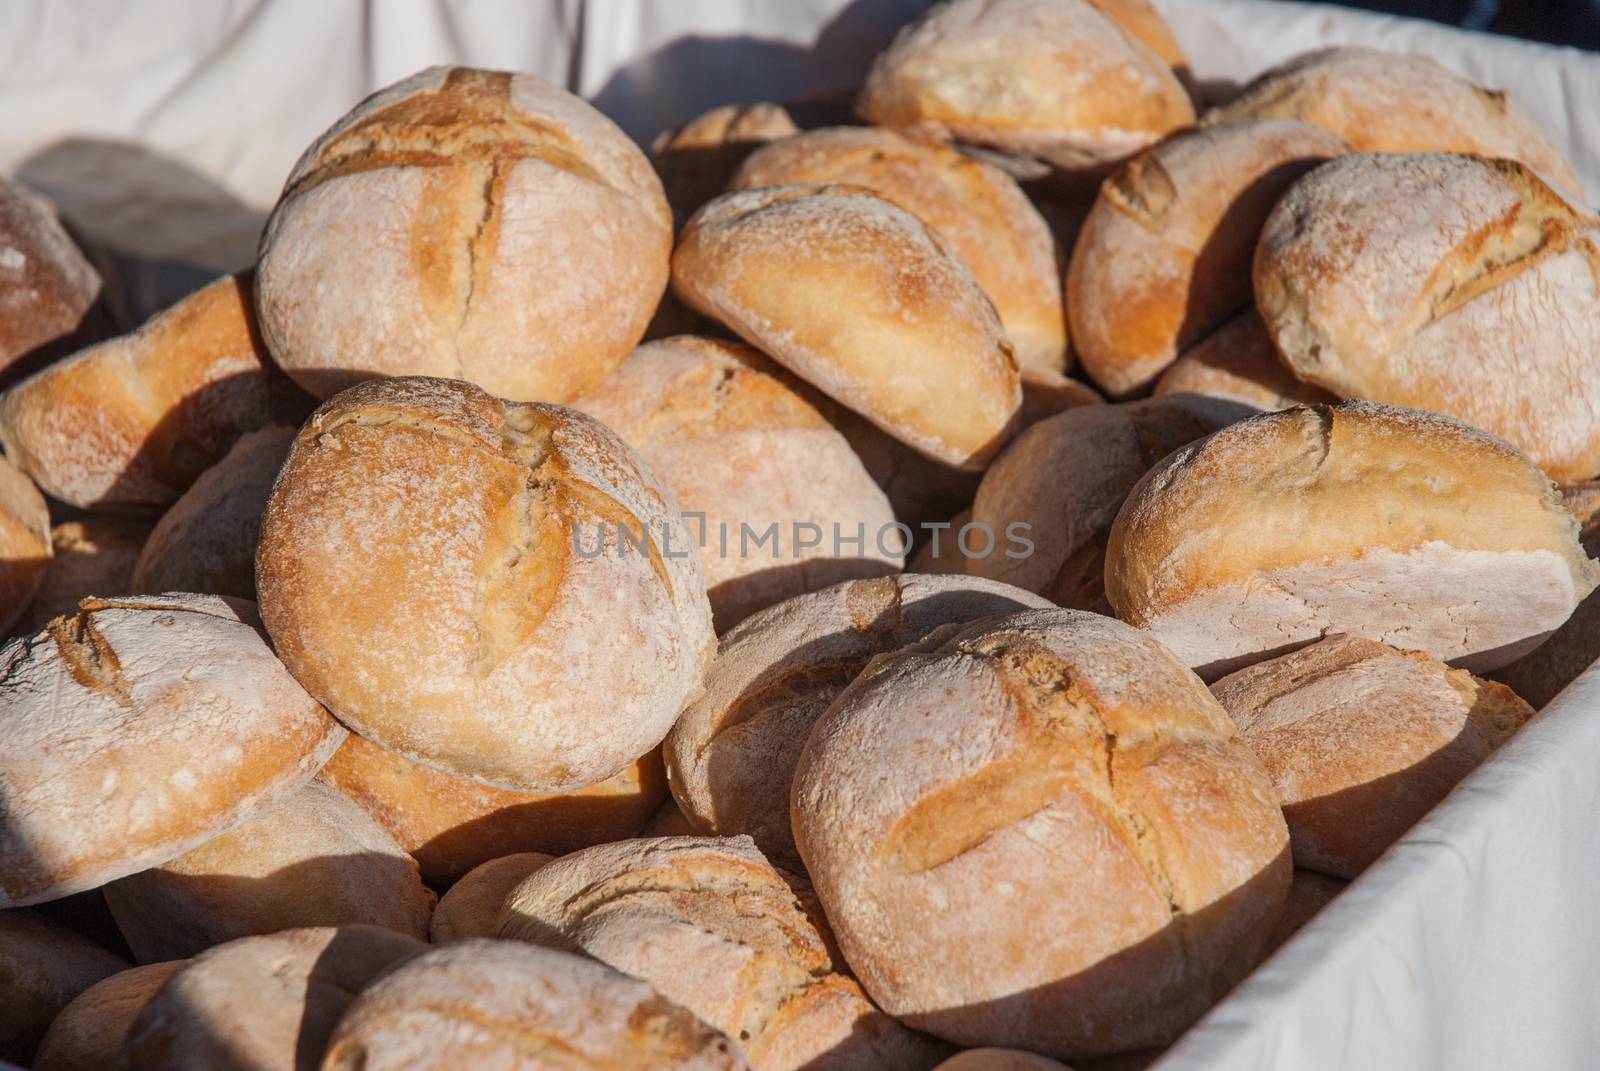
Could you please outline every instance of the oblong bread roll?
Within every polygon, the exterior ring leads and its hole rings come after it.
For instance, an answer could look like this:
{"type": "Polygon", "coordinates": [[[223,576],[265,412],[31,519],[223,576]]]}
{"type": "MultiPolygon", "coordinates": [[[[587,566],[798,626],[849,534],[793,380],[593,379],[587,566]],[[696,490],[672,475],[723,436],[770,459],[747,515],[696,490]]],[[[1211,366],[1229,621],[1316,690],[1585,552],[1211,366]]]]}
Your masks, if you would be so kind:
{"type": "Polygon", "coordinates": [[[117,1057],[135,1019],[161,986],[186,964],[180,960],[138,966],[107,977],[81,993],[56,1016],[40,1044],[32,1065],[33,1071],[108,1071],[116,1066],[117,1057]]]}

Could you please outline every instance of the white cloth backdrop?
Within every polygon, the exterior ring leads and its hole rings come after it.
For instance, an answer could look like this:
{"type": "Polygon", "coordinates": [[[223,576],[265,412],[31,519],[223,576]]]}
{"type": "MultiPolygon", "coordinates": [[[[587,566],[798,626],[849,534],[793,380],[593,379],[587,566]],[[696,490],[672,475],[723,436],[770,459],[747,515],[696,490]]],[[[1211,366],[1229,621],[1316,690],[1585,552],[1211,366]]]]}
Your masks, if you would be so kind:
{"type": "MultiPolygon", "coordinates": [[[[362,96],[425,65],[450,61],[529,71],[591,97],[639,140],[723,100],[795,99],[849,88],[895,29],[923,7],[921,0],[145,0],[9,0],[0,6],[0,167],[51,195],[84,231],[143,257],[228,269],[249,263],[260,224],[292,162],[310,139],[362,96]]],[[[1600,1065],[1600,670],[1591,670],[1156,1064],[1169,1069],[1578,1069],[1600,1065]]],[[[1298,51],[1328,43],[1360,43],[1430,55],[1483,84],[1506,88],[1575,159],[1592,203],[1600,197],[1600,57],[1331,8],[1241,0],[1156,0],[1172,22],[1201,84],[1219,91],[1298,51]]],[[[178,273],[172,286],[191,285],[200,275],[178,273]]]]}

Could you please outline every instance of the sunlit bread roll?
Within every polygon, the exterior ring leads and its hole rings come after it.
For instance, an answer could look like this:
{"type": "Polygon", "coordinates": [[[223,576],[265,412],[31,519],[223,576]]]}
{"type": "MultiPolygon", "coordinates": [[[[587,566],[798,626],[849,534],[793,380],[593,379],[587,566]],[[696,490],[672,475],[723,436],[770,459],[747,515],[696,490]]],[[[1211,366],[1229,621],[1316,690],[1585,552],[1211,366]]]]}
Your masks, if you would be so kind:
{"type": "Polygon", "coordinates": [[[1126,32],[1155,54],[1187,83],[1188,77],[1188,63],[1187,58],[1175,36],[1155,5],[1148,0],[1088,0],[1092,5],[1114,21],[1126,32]]]}
{"type": "Polygon", "coordinates": [[[1338,397],[1322,389],[1299,381],[1283,364],[1260,316],[1253,308],[1242,313],[1181,354],[1155,383],[1154,394],[1192,394],[1235,401],[1266,412],[1302,404],[1334,404],[1338,397]]]}
{"type": "Polygon", "coordinates": [[[1112,619],[1072,610],[1047,609],[989,618],[872,663],[818,720],[799,762],[791,800],[795,839],[847,963],[878,1005],[908,1025],[963,1044],[1018,1047],[1066,1060],[1167,1043],[1228,990],[1250,966],[1283,904],[1291,880],[1287,832],[1267,776],[1202,682],[1148,635],[1112,619]]]}
{"type": "Polygon", "coordinates": [[[110,339],[49,366],[0,394],[0,442],[11,460],[26,470],[46,493],[71,505],[102,510],[153,513],[172,502],[245,433],[272,423],[299,424],[313,403],[273,365],[255,335],[247,276],[225,276],[158,315],[132,334],[110,339]]]}
{"type": "Polygon", "coordinates": [[[76,615],[55,619],[44,633],[0,647],[0,709],[5,711],[6,745],[0,753],[0,798],[5,800],[6,821],[0,824],[0,907],[37,903],[96,887],[179,856],[277,803],[309,780],[346,734],[293,679],[268,647],[251,604],[212,596],[173,595],[84,601],[76,615]]]}
{"type": "Polygon", "coordinates": [[[38,1044],[53,1020],[74,998],[98,982],[128,968],[126,961],[63,925],[32,910],[4,910],[0,912],[0,997],[6,1010],[0,1017],[0,1060],[12,1060],[28,1067],[38,1044]]]}
{"type": "Polygon", "coordinates": [[[359,804],[418,861],[424,879],[433,885],[447,886],[483,862],[515,852],[534,851],[562,855],[588,846],[633,836],[668,796],[660,752],[653,749],[611,777],[571,792],[550,794],[516,792],[485,785],[423,765],[352,734],[317,775],[359,804]]]}
{"type": "Polygon", "coordinates": [[[1355,637],[1334,637],[1236,672],[1216,682],[1211,688],[1269,774],[1287,820],[1295,865],[1346,879],[1355,877],[1447,794],[1451,788],[1533,716],[1534,711],[1505,686],[1480,679],[1416,651],[1404,651],[1355,637]]]}
{"type": "Polygon", "coordinates": [[[27,475],[0,455],[0,637],[4,637],[22,617],[44,582],[52,565],[53,545],[48,505],[27,475]]]}
{"type": "Polygon", "coordinates": [[[137,1015],[165,982],[186,964],[183,960],[134,967],[107,977],[82,992],[56,1016],[40,1043],[32,1065],[33,1071],[107,1071],[115,1067],[118,1054],[137,1015]]]}
{"type": "Polygon", "coordinates": [[[673,255],[673,286],[686,303],[726,326],[818,388],[900,440],[952,467],[979,471],[1012,432],[1020,400],[1019,367],[993,306],[950,245],[916,217],[867,190],[851,186],[805,185],[736,192],[711,201],[690,220],[673,255]]]}
{"type": "Polygon", "coordinates": [[[693,336],[681,336],[640,346],[609,379],[573,404],[627,440],[670,492],[685,516],[672,534],[679,550],[697,549],[703,564],[715,627],[721,633],[758,610],[792,596],[851,579],[895,572],[903,565],[903,536],[887,530],[896,520],[889,503],[844,438],[823,415],[836,407],[761,354],[741,344],[693,336]],[[817,525],[816,534],[800,526],[817,525]],[[815,534],[815,546],[803,546],[815,534]]]}
{"type": "Polygon", "coordinates": [[[50,528],[52,556],[26,615],[18,621],[15,632],[38,632],[54,617],[74,613],[80,600],[87,597],[118,597],[132,592],[131,577],[140,552],[153,527],[149,519],[103,514],[88,514],[76,520],[63,521],[50,528]]]}
{"type": "Polygon", "coordinates": [[[866,188],[911,213],[946,240],[994,304],[1021,367],[1060,372],[1069,363],[1058,252],[1047,224],[1008,174],[934,139],[891,130],[860,127],[839,127],[809,132],[770,143],[749,156],[733,179],[730,188],[741,190],[805,183],[849,184],[866,188]]]}
{"type": "Polygon", "coordinates": [[[1205,124],[1241,119],[1294,118],[1328,129],[1348,142],[1355,151],[1392,153],[1457,152],[1520,160],[1571,196],[1582,197],[1579,177],[1560,149],[1501,91],[1480,88],[1429,58],[1349,46],[1336,46],[1303,53],[1261,74],[1228,103],[1205,114],[1205,124]]]}
{"type": "Polygon", "coordinates": [[[431,919],[429,931],[430,940],[436,944],[472,938],[493,938],[497,935],[500,911],[510,893],[534,872],[553,861],[557,856],[539,852],[523,852],[500,857],[479,865],[455,882],[441,897],[431,919]]]}
{"type": "Polygon", "coordinates": [[[593,419],[566,407],[502,401],[463,381],[407,377],[366,382],[326,402],[301,429],[263,516],[256,573],[263,617],[284,662],[300,682],[355,732],[395,752],[462,777],[523,792],[563,792],[610,778],[659,743],[698,684],[715,645],[699,559],[691,549],[663,549],[662,529],[677,522],[677,506],[622,441],[593,419]]]}
{"type": "Polygon", "coordinates": [[[784,107],[770,103],[728,104],[712,108],[675,129],[663,131],[651,145],[651,159],[660,177],[669,203],[681,219],[685,219],[707,201],[728,190],[730,180],[744,160],[763,144],[799,133],[799,128],[784,107]]]}
{"type": "MultiPolygon", "coordinates": [[[[979,578],[911,574],[840,585],[790,600],[757,614],[723,637],[702,696],[688,706],[670,734],[665,747],[673,795],[693,825],[705,833],[727,836],[747,833],[772,863],[797,870],[801,865],[790,828],[789,797],[794,768],[814,723],[872,657],[917,642],[939,627],[994,614],[1049,606],[1047,601],[1020,590],[979,578]]],[[[955,542],[954,531],[945,531],[943,541],[955,542]]]]}
{"type": "Polygon", "coordinates": [[[470,380],[494,394],[520,401],[566,402],[603,378],[638,343],[666,285],[673,221],[659,181],[643,152],[607,118],[580,99],[530,75],[436,66],[369,96],[310,146],[291,172],[261,240],[258,297],[262,336],[285,371],[321,399],[361,380],[384,375],[436,375],[470,380]]]}
{"type": "Polygon", "coordinates": [[[1124,396],[1145,389],[1183,352],[1252,302],[1250,268],[1260,230],[1279,197],[1297,179],[1322,162],[1348,151],[1343,141],[1325,130],[1293,120],[1264,120],[1220,124],[1176,134],[1128,161],[1104,182],[1073,249],[1065,284],[1074,346],[1086,372],[1112,396],[1124,396]]]}
{"type": "Polygon", "coordinates": [[[902,32],[874,62],[858,99],[858,113],[872,125],[923,129],[950,138],[1035,157],[1068,169],[1093,169],[1123,159],[1196,118],[1186,90],[1166,62],[1088,0],[957,0],[936,6],[902,32]]]}
{"type": "Polygon", "coordinates": [[[1442,415],[1351,401],[1334,407],[1302,407],[1254,416],[1174,453],[1148,473],[1130,493],[1112,528],[1106,556],[1106,590],[1119,617],[1149,631],[1208,680],[1337,632],[1417,650],[1478,673],[1509,663],[1557,628],[1600,579],[1600,569],[1579,546],[1577,525],[1543,474],[1522,454],[1503,441],[1442,415]]]}
{"type": "Polygon", "coordinates": [[[20,358],[74,334],[84,322],[101,291],[102,279],[61,225],[52,205],[20,186],[0,178],[0,372],[20,358]]]}

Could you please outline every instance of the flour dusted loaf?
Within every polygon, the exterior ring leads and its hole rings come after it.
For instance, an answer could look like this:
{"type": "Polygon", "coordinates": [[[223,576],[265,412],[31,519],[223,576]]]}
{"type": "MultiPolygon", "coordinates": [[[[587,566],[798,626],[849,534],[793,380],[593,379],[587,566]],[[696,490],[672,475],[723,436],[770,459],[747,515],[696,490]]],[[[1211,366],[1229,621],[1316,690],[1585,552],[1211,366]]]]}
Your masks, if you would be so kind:
{"type": "Polygon", "coordinates": [[[1112,18],[1109,11],[1131,5],[1106,4],[1107,11],[1085,0],[954,0],[937,6],[899,34],[871,68],[858,100],[858,113],[872,125],[921,129],[954,139],[1038,158],[1067,169],[1095,169],[1129,156],[1171,131],[1194,122],[1193,106],[1180,80],[1164,60],[1112,18]]]}
{"type": "Polygon", "coordinates": [[[42,634],[0,647],[0,709],[7,745],[0,757],[0,797],[6,800],[6,820],[0,827],[0,906],[7,907],[60,898],[170,860],[274,805],[309,780],[343,739],[345,731],[295,682],[265,643],[252,604],[208,596],[178,595],[84,600],[75,616],[56,618],[42,634]]]}
{"type": "Polygon", "coordinates": [[[1208,679],[1337,632],[1416,650],[1479,674],[1510,662],[1558,627],[1600,580],[1600,569],[1579,546],[1577,525],[1543,474],[1524,455],[1503,441],[1443,415],[1350,401],[1334,407],[1301,407],[1251,417],[1175,453],[1149,472],[1129,495],[1108,538],[1106,592],[1119,617],[1149,631],[1208,679]]]}
{"type": "Polygon", "coordinates": [[[1295,865],[1345,879],[1355,877],[1448,793],[1451,788],[1533,716],[1533,710],[1505,686],[1479,679],[1416,651],[1402,651],[1357,637],[1335,637],[1230,674],[1211,688],[1270,775],[1287,821],[1295,865]]]}
{"type": "Polygon", "coordinates": [[[477,866],[452,885],[440,898],[430,922],[430,940],[436,944],[472,938],[492,938],[497,935],[500,911],[511,892],[529,876],[554,860],[556,856],[538,852],[523,852],[500,857],[477,866]]]}
{"type": "Polygon", "coordinates": [[[817,721],[796,770],[792,800],[794,836],[846,960],[875,1003],[908,1025],[962,1044],[1018,1047],[1067,1060],[1167,1043],[1232,986],[1251,965],[1282,905],[1290,882],[1288,838],[1269,780],[1201,681],[1148,635],[1108,617],[1048,608],[989,618],[872,663],[817,721]]]}
{"type": "Polygon", "coordinates": [[[608,380],[573,404],[612,429],[630,444],[671,493],[685,516],[671,531],[676,552],[694,551],[701,555],[716,631],[725,631],[755,611],[789,597],[846,580],[897,572],[903,563],[902,537],[886,530],[896,520],[889,503],[844,438],[823,415],[833,405],[759,353],[740,344],[690,335],[641,345],[608,380]],[[846,545],[834,532],[856,541],[846,545]]]}
{"type": "Polygon", "coordinates": [[[1600,474],[1600,218],[1573,209],[1521,164],[1446,154],[1352,156],[1329,164],[1303,179],[1277,205],[1263,230],[1255,265],[1255,286],[1260,310],[1288,367],[1300,378],[1339,395],[1447,413],[1510,440],[1559,482],[1600,474]]]}
{"type": "Polygon", "coordinates": [[[720,105],[671,130],[661,132],[652,145],[651,157],[673,210],[682,219],[687,219],[699,206],[726,191],[733,176],[746,158],[763,144],[799,133],[799,128],[784,107],[770,103],[720,105]]]}
{"type": "Polygon", "coordinates": [[[29,1066],[35,1050],[54,1018],[78,995],[96,983],[129,967],[123,959],[61,924],[32,910],[0,910],[0,1000],[4,1001],[5,1014],[0,1016],[0,1058],[29,1066]]]}
{"type": "Polygon", "coordinates": [[[1017,361],[992,304],[949,244],[913,215],[865,189],[843,185],[796,185],[730,193],[707,204],[687,224],[672,260],[673,286],[687,304],[723,324],[815,386],[907,444],[952,467],[979,471],[1010,434],[1021,399],[1017,361]]]}
{"type": "Polygon", "coordinates": [[[29,608],[16,627],[17,633],[39,631],[54,617],[73,614],[84,597],[118,597],[132,592],[131,576],[141,550],[153,527],[148,519],[104,514],[86,514],[81,519],[64,521],[50,528],[52,553],[43,578],[29,608]]]}
{"type": "Polygon", "coordinates": [[[426,374],[470,380],[497,395],[521,401],[566,402],[603,378],[638,343],[666,285],[673,221],[659,181],[644,154],[607,118],[580,99],[530,75],[436,66],[380,91],[360,104],[313,143],[293,168],[261,240],[258,303],[262,334],[278,363],[310,392],[322,398],[374,376],[426,374]]]}
{"type": "Polygon", "coordinates": [[[0,371],[43,348],[69,339],[83,327],[102,289],[102,279],[70,237],[47,202],[18,185],[0,177],[0,371]]]}
{"type": "Polygon", "coordinates": [[[1303,404],[1335,404],[1339,398],[1327,391],[1300,381],[1281,362],[1275,346],[1258,312],[1253,308],[1237,316],[1179,356],[1155,383],[1154,394],[1195,394],[1238,402],[1260,410],[1276,410],[1303,404]]]}
{"type": "Polygon", "coordinates": [[[565,407],[502,401],[463,381],[406,377],[362,383],[324,404],[299,433],[263,516],[256,573],[263,617],[284,662],[303,685],[357,733],[403,756],[472,780],[524,792],[562,792],[607,779],[657,745],[696,688],[715,644],[698,556],[662,550],[662,528],[677,520],[677,506],[622,441],[595,420],[565,407]]]}
{"type": "Polygon", "coordinates": [[[23,616],[48,575],[54,547],[47,503],[26,474],[0,456],[0,637],[4,637],[23,616]]]}
{"type": "Polygon", "coordinates": [[[1049,606],[1044,599],[1002,584],[967,576],[903,575],[840,585],[784,602],[754,616],[722,638],[702,696],[686,709],[668,737],[666,751],[673,794],[693,825],[703,832],[726,836],[747,833],[774,864],[796,870],[801,866],[790,828],[789,795],[794,768],[814,723],[871,658],[918,641],[940,627],[989,615],[1049,606]]]}
{"type": "Polygon", "coordinates": [[[101,1071],[115,1067],[118,1054],[135,1019],[159,988],[185,965],[182,960],[129,968],[107,977],[82,992],[57,1015],[42,1039],[32,1064],[33,1071],[101,1071]]]}

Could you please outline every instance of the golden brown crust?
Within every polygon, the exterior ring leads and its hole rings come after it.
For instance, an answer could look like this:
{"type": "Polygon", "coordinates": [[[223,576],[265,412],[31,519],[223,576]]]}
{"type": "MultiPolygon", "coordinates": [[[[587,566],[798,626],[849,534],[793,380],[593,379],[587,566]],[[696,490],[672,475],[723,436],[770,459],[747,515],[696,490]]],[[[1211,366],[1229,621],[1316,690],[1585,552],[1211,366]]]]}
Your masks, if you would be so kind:
{"type": "Polygon", "coordinates": [[[0,638],[5,637],[20,619],[43,584],[51,565],[53,546],[47,503],[27,475],[0,456],[0,638]]]}
{"type": "Polygon", "coordinates": [[[727,190],[733,176],[745,159],[762,145],[800,133],[798,127],[783,106],[770,103],[730,104],[715,107],[673,130],[662,131],[651,146],[651,157],[675,214],[683,221],[702,205],[727,190]]]}
{"type": "Polygon", "coordinates": [[[1089,2],[1157,56],[1187,83],[1187,58],[1171,30],[1154,5],[1147,0],[1089,0],[1089,2]]]}
{"type": "Polygon", "coordinates": [[[1234,401],[1266,412],[1304,404],[1335,404],[1339,398],[1325,390],[1299,381],[1282,362],[1259,313],[1252,308],[1242,313],[1181,354],[1156,382],[1154,394],[1194,394],[1234,401]]]}
{"type": "Polygon", "coordinates": [[[30,910],[0,910],[0,1000],[4,1001],[5,1013],[0,1018],[0,1057],[29,1067],[37,1044],[59,1012],[76,997],[96,983],[129,967],[124,960],[53,920],[30,910]]]}
{"type": "Polygon", "coordinates": [[[556,856],[540,852],[520,852],[489,860],[474,868],[453,884],[438,901],[429,926],[429,939],[435,944],[472,938],[493,938],[497,935],[499,915],[508,896],[526,878],[554,860],[556,856]]]}
{"type": "Polygon", "coordinates": [[[120,1050],[135,1019],[159,988],[186,964],[182,960],[134,967],[110,976],[83,991],[57,1015],[41,1042],[32,1066],[35,1071],[90,1071],[115,1067],[120,1050]]]}
{"type": "Polygon", "coordinates": [[[0,370],[44,346],[75,333],[101,292],[101,278],[65,232],[49,203],[12,183],[0,178],[0,370]]]}

